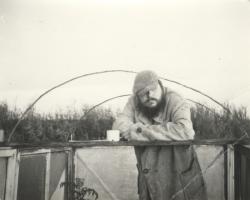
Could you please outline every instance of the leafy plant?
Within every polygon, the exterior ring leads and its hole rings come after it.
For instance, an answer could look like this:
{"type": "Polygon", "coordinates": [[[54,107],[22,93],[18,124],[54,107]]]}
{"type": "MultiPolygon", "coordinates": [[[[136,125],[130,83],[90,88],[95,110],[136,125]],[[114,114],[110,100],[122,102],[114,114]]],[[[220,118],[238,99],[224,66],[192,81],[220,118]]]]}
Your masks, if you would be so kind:
{"type": "Polygon", "coordinates": [[[76,178],[75,182],[64,182],[60,184],[60,187],[62,187],[66,185],[69,186],[69,185],[73,186],[73,194],[74,200],[97,200],[98,198],[98,194],[94,189],[84,186],[84,178],[76,178]]]}

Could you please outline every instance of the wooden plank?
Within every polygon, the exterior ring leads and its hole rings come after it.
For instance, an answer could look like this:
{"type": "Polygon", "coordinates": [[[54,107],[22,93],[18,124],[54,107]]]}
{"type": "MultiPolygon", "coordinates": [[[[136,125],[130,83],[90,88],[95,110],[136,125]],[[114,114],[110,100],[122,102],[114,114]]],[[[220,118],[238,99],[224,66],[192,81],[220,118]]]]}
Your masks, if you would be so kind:
{"type": "Polygon", "coordinates": [[[243,155],[249,159],[250,159],[250,148],[246,146],[240,145],[238,145],[238,150],[240,155],[243,155]]]}
{"type": "Polygon", "coordinates": [[[63,147],[53,148],[47,147],[45,148],[40,146],[39,148],[39,146],[34,148],[33,147],[23,148],[18,148],[21,150],[21,154],[24,155],[42,154],[49,153],[56,153],[68,151],[72,148],[70,147],[63,147]]]}
{"type": "Polygon", "coordinates": [[[38,149],[22,149],[21,152],[21,156],[33,155],[38,154],[46,154],[51,152],[51,149],[47,149],[42,148],[38,149]]]}
{"type": "Polygon", "coordinates": [[[14,155],[16,152],[16,150],[11,149],[9,150],[0,150],[0,157],[9,157],[14,156],[14,155]]]}
{"type": "Polygon", "coordinates": [[[5,150],[14,149],[12,147],[6,146],[1,146],[1,142],[0,144],[0,150],[5,150]]]}
{"type": "Polygon", "coordinates": [[[227,177],[228,171],[228,155],[227,153],[228,149],[228,145],[223,145],[223,149],[225,153],[224,154],[224,200],[228,200],[228,175],[227,177]]]}
{"type": "Polygon", "coordinates": [[[242,200],[249,200],[246,197],[246,190],[249,188],[246,188],[246,180],[247,182],[246,176],[247,172],[246,168],[247,160],[245,156],[242,156],[241,159],[241,189],[240,193],[242,198],[242,200]]]}
{"type": "Polygon", "coordinates": [[[15,175],[16,169],[16,150],[11,150],[15,153],[12,154],[12,156],[8,157],[8,163],[7,172],[6,187],[5,196],[5,200],[14,200],[14,194],[16,191],[16,181],[15,183],[16,177],[16,173],[15,175]]]}
{"type": "Polygon", "coordinates": [[[249,169],[250,165],[250,159],[246,159],[246,172],[245,176],[246,180],[245,185],[244,185],[246,190],[245,191],[245,199],[249,200],[250,198],[250,189],[249,191],[250,185],[250,173],[249,169]]]}
{"type": "Polygon", "coordinates": [[[67,179],[66,181],[70,184],[68,184],[65,186],[67,191],[67,200],[69,200],[73,199],[73,185],[71,184],[74,180],[74,152],[71,147],[71,149],[68,151],[67,152],[67,157],[68,155],[67,163],[68,161],[67,166],[67,179]]]}
{"type": "Polygon", "coordinates": [[[46,158],[46,168],[45,183],[45,200],[49,200],[49,197],[50,193],[49,195],[50,183],[50,169],[51,157],[51,153],[47,153],[46,158]]]}
{"type": "Polygon", "coordinates": [[[81,141],[63,142],[65,143],[60,142],[56,143],[57,142],[45,143],[25,144],[15,143],[5,144],[6,146],[20,148],[45,148],[70,147],[74,147],[78,148],[80,147],[101,146],[155,146],[160,145],[158,146],[179,145],[215,145],[236,144],[250,144],[250,139],[246,139],[238,141],[239,140],[221,139],[211,139],[207,140],[201,140],[169,141],[151,141],[147,142],[143,141],[121,141],[117,142],[102,140],[97,141],[93,140],[85,141],[81,141]]]}
{"type": "Polygon", "coordinates": [[[233,200],[235,199],[234,184],[234,172],[235,168],[234,163],[234,146],[232,145],[227,145],[227,155],[226,153],[227,161],[227,173],[224,175],[227,176],[227,200],[233,200]]]}
{"type": "Polygon", "coordinates": [[[17,200],[18,183],[19,173],[20,157],[20,153],[18,150],[17,152],[16,158],[15,169],[15,175],[14,180],[15,188],[13,192],[14,193],[13,196],[13,200],[17,200]]]}
{"type": "Polygon", "coordinates": [[[235,199],[237,200],[241,199],[241,156],[239,152],[239,145],[237,145],[236,147],[235,145],[234,152],[235,168],[234,172],[235,176],[234,179],[235,177],[235,199]]]}

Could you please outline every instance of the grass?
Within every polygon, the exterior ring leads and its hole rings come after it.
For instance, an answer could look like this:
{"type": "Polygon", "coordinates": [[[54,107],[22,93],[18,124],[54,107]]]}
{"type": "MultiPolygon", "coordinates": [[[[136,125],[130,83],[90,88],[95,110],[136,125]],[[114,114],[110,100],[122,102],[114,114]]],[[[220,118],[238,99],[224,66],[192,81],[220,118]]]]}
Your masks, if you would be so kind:
{"type": "MultiPolygon", "coordinates": [[[[73,135],[75,140],[83,140],[104,139],[106,136],[106,130],[111,129],[116,114],[110,110],[112,109],[100,107],[94,109],[86,115],[85,115],[92,106],[88,105],[84,105],[79,111],[75,111],[69,110],[65,113],[47,114],[42,115],[36,112],[35,109],[31,109],[27,116],[23,120],[18,127],[12,139],[15,142],[27,142],[31,143],[51,141],[57,142],[63,142],[68,141],[71,134],[73,135]]],[[[231,110],[231,114],[224,110],[218,112],[214,109],[197,104],[197,106],[191,109],[191,115],[194,129],[196,133],[196,139],[209,139],[228,138],[233,139],[240,138],[245,132],[250,133],[250,120],[247,114],[246,108],[242,107],[237,109],[235,107],[228,105],[224,105],[226,108],[231,110]]],[[[4,130],[7,138],[17,121],[21,115],[21,111],[16,108],[12,110],[9,107],[7,103],[3,102],[0,105],[0,129],[4,130]]]]}
{"type": "Polygon", "coordinates": [[[191,109],[191,116],[193,124],[194,129],[196,133],[196,139],[208,139],[225,138],[234,139],[239,138],[247,132],[249,137],[250,129],[250,120],[247,115],[247,111],[245,107],[236,108],[231,105],[225,105],[226,108],[232,112],[230,114],[227,110],[223,110],[219,112],[212,108],[204,107],[200,105],[196,105],[196,107],[191,109]]]}

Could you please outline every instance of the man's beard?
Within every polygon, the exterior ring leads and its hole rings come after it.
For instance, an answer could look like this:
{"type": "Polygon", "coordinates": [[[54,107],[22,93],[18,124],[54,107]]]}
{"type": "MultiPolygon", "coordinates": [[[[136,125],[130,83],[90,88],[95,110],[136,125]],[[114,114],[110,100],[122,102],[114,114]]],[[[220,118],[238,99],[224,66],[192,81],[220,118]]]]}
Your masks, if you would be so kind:
{"type": "MultiPolygon", "coordinates": [[[[142,115],[145,115],[148,119],[152,119],[153,117],[157,116],[157,115],[160,111],[161,110],[164,108],[164,96],[163,94],[160,100],[155,107],[147,107],[143,105],[139,99],[138,97],[138,110],[144,114],[142,115]]],[[[147,100],[150,101],[150,99],[147,100]]]]}

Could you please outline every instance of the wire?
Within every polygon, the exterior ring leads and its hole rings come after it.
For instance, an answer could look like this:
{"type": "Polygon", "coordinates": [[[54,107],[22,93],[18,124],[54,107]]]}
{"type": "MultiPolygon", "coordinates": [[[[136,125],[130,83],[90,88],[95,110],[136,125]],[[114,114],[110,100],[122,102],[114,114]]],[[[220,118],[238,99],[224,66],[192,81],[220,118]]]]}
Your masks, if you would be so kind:
{"type": "MultiPolygon", "coordinates": [[[[84,119],[91,111],[107,102],[118,98],[124,97],[131,96],[131,94],[123,94],[125,95],[121,95],[109,98],[93,106],[84,113],[84,115],[79,119],[84,119]]],[[[70,135],[72,135],[72,133],[67,136],[67,140],[65,141],[68,141],[70,135]]]]}
{"type": "Polygon", "coordinates": [[[75,80],[88,76],[100,74],[112,72],[120,72],[133,73],[137,73],[133,71],[123,70],[107,70],[105,71],[96,72],[80,75],[81,76],[77,76],[59,84],[47,90],[43,93],[36,99],[35,100],[22,114],[20,118],[15,125],[10,134],[8,138],[7,143],[10,143],[12,137],[17,128],[23,119],[24,117],[33,106],[43,97],[54,90],[75,80]]]}
{"type": "MultiPolygon", "coordinates": [[[[43,93],[37,98],[36,98],[34,102],[30,104],[30,106],[24,111],[12,130],[7,140],[7,143],[10,143],[11,139],[17,128],[25,116],[34,105],[43,97],[54,90],[75,80],[85,77],[93,75],[95,75],[107,73],[121,72],[128,73],[136,74],[137,72],[129,70],[105,70],[103,71],[89,73],[78,76],[75,77],[61,83],[47,90],[43,93]]],[[[194,91],[208,98],[213,101],[217,104],[221,106],[223,109],[227,110],[227,112],[231,113],[231,111],[216,100],[208,95],[196,89],[181,83],[173,80],[167,79],[163,77],[160,77],[160,79],[177,84],[186,88],[194,91]]]]}
{"type": "MultiPolygon", "coordinates": [[[[132,95],[130,94],[123,94],[125,95],[121,95],[109,98],[93,106],[85,112],[83,116],[79,119],[84,119],[91,111],[107,102],[118,98],[127,97],[132,95]]],[[[190,99],[186,99],[186,100],[201,106],[206,108],[207,109],[211,112],[216,113],[215,111],[208,107],[203,104],[200,103],[190,99]]],[[[67,136],[67,140],[65,141],[68,141],[70,135],[72,135],[72,133],[67,136]]]]}
{"type": "Polygon", "coordinates": [[[229,113],[231,113],[231,111],[221,103],[210,96],[201,91],[186,85],[179,82],[164,78],[165,77],[159,77],[163,80],[168,81],[184,87],[188,89],[192,90],[208,98],[213,101],[217,104],[219,105],[225,110],[229,113]]]}
{"type": "Polygon", "coordinates": [[[124,97],[131,96],[131,94],[124,94],[126,95],[121,95],[110,98],[103,101],[102,102],[95,105],[85,112],[85,114],[81,117],[82,119],[87,116],[89,112],[90,112],[97,107],[109,101],[119,98],[124,97]]]}

